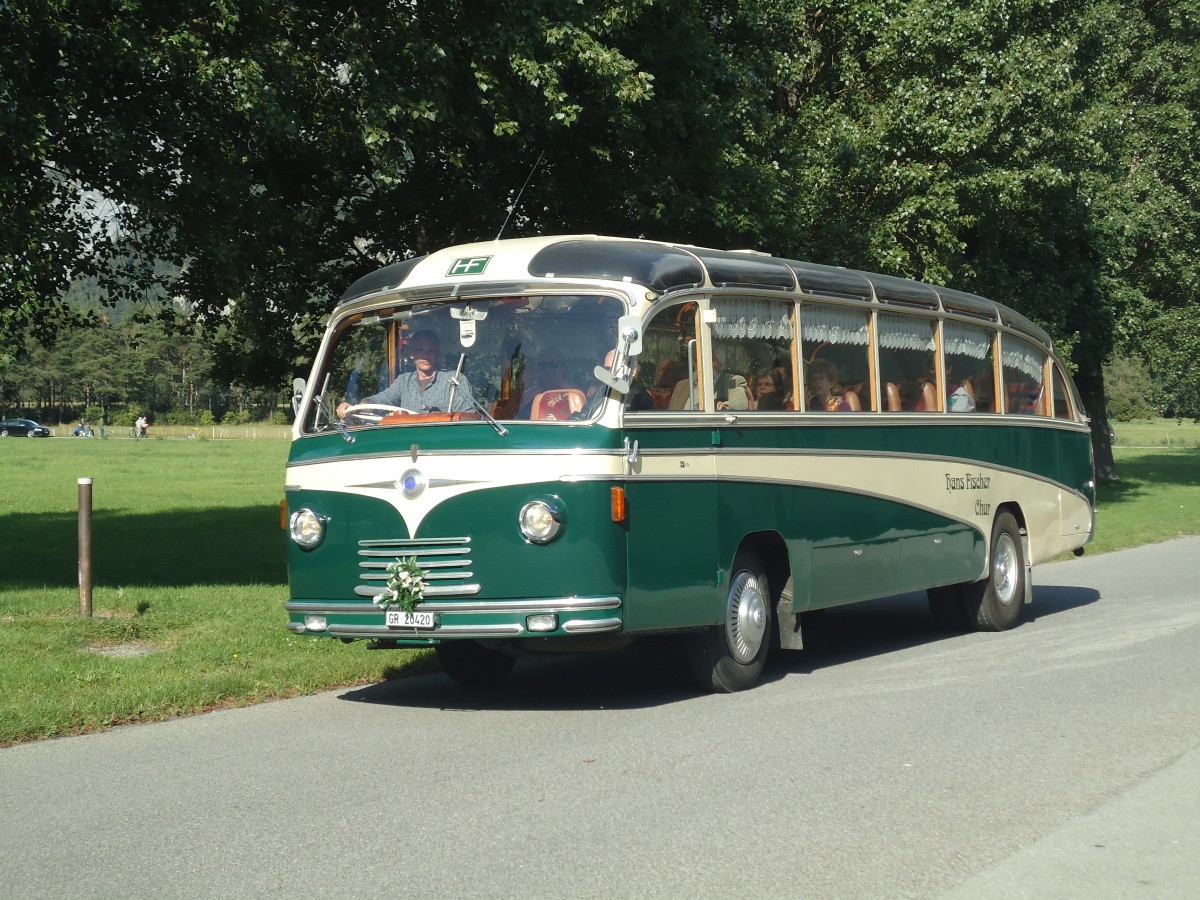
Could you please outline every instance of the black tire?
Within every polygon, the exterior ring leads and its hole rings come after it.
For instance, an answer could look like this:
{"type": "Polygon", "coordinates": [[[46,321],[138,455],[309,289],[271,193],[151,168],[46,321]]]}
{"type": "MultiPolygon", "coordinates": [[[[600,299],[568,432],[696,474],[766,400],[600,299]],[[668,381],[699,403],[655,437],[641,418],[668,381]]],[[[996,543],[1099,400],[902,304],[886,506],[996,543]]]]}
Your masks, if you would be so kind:
{"type": "Polygon", "coordinates": [[[928,602],[936,623],[941,628],[948,631],[961,632],[972,630],[973,627],[967,611],[964,590],[966,586],[961,584],[927,589],[928,602]]]}
{"type": "Polygon", "coordinates": [[[706,690],[728,693],[748,689],[759,681],[769,651],[773,618],[772,599],[763,566],[757,554],[751,550],[742,550],[736,557],[731,572],[723,623],[687,637],[687,652],[690,668],[698,684],[706,690]]]}
{"type": "Polygon", "coordinates": [[[1012,514],[1006,511],[998,514],[994,522],[989,554],[988,577],[982,581],[966,585],[963,592],[965,609],[969,622],[980,631],[1003,631],[1014,627],[1020,619],[1026,588],[1026,563],[1019,525],[1012,514]]]}
{"type": "Polygon", "coordinates": [[[503,682],[515,664],[513,657],[473,641],[448,641],[436,645],[436,654],[443,670],[452,680],[461,685],[475,687],[497,685],[503,682]]]}
{"type": "Polygon", "coordinates": [[[9,436],[9,432],[5,428],[4,430],[0,430],[0,437],[7,437],[9,436]]]}

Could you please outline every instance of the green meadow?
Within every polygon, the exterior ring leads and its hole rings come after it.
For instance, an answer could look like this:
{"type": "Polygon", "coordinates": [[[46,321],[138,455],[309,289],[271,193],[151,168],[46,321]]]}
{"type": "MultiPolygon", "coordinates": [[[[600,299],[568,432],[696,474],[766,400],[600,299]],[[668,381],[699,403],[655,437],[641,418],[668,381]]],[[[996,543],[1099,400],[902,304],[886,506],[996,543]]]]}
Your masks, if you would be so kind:
{"type": "MultiPolygon", "coordinates": [[[[148,440],[0,439],[0,684],[0,744],[92,731],[116,724],[152,720],[369,683],[429,670],[437,665],[430,651],[371,651],[363,644],[297,637],[286,631],[286,538],[279,519],[288,442],[281,440],[148,440]],[[93,617],[78,614],[78,478],[93,478],[93,617]]],[[[1087,552],[1098,552],[1200,532],[1200,426],[1157,421],[1117,426],[1116,457],[1123,480],[1100,488],[1097,537],[1087,552]]]]}

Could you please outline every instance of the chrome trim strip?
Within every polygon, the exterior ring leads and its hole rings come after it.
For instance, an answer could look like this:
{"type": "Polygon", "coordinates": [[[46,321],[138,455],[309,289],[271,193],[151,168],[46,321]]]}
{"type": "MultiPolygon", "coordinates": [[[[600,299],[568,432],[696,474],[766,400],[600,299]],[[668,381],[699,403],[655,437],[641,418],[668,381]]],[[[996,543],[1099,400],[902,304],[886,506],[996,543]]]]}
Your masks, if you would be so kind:
{"type": "Polygon", "coordinates": [[[573,634],[584,633],[595,633],[620,630],[623,624],[621,618],[613,618],[594,620],[570,620],[562,623],[560,627],[565,632],[573,634]]]}
{"type": "Polygon", "coordinates": [[[385,546],[429,546],[462,545],[471,543],[471,537],[456,537],[452,538],[404,539],[399,538],[387,539],[366,539],[358,541],[359,547],[385,546]]]}
{"type": "MultiPolygon", "coordinates": [[[[420,567],[425,570],[430,577],[435,577],[427,570],[436,569],[456,568],[461,565],[472,563],[470,559],[453,559],[455,560],[422,561],[420,567]]],[[[392,563],[384,561],[366,561],[358,563],[359,569],[378,570],[384,570],[392,563]]]]}
{"type": "Polygon", "coordinates": [[[287,601],[285,605],[285,611],[297,613],[312,613],[335,614],[348,613],[352,614],[377,613],[381,611],[378,606],[371,604],[345,604],[331,605],[326,601],[287,601]]]}
{"type": "MultiPolygon", "coordinates": [[[[572,597],[568,598],[534,599],[498,601],[452,602],[422,602],[419,610],[446,613],[477,614],[490,612],[523,613],[555,612],[568,613],[598,610],[621,609],[622,599],[613,595],[589,598],[572,597]]],[[[327,601],[288,601],[285,605],[285,611],[298,613],[347,614],[379,613],[380,608],[372,604],[331,604],[327,601]]],[[[379,590],[375,590],[369,595],[374,596],[379,590]]]]}
{"type": "Polygon", "coordinates": [[[481,638],[507,636],[517,636],[526,632],[521,624],[496,625],[446,626],[430,630],[422,630],[394,628],[390,629],[386,626],[356,625],[330,625],[325,634],[336,637],[355,637],[377,639],[413,639],[447,637],[476,637],[481,638]]]}
{"type": "Polygon", "coordinates": [[[301,634],[306,632],[306,629],[303,623],[292,622],[288,622],[287,625],[288,630],[294,633],[301,634]]]}
{"type": "MultiPolygon", "coordinates": [[[[471,549],[464,547],[453,547],[451,548],[441,548],[419,549],[413,554],[421,558],[428,556],[460,556],[471,549]]],[[[394,551],[382,550],[360,549],[357,553],[361,557],[378,558],[394,557],[398,554],[394,551]]],[[[398,544],[392,546],[403,546],[398,544]]]]}
{"type": "MultiPolygon", "coordinates": [[[[481,586],[476,583],[469,584],[441,586],[435,585],[428,585],[424,591],[424,596],[471,596],[480,592],[481,586]]],[[[383,592],[385,586],[365,585],[359,585],[354,588],[355,595],[373,597],[383,592]]],[[[423,604],[422,608],[427,610],[428,606],[423,604]]]]}
{"type": "MultiPolygon", "coordinates": [[[[439,581],[447,581],[474,577],[474,573],[469,571],[452,571],[450,572],[425,572],[425,578],[426,582],[439,581]]],[[[385,571],[373,571],[360,574],[359,579],[363,581],[387,581],[391,576],[385,571]]]]}

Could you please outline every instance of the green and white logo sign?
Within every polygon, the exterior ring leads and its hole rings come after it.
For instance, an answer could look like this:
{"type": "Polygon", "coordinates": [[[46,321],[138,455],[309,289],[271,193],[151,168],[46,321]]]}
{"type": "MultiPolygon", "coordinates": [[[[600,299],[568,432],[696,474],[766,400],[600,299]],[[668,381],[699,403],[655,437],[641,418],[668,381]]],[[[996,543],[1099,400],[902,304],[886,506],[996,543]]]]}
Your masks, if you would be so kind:
{"type": "Polygon", "coordinates": [[[455,259],[447,273],[447,276],[452,276],[475,275],[482,274],[492,257],[490,256],[479,256],[455,259]]]}

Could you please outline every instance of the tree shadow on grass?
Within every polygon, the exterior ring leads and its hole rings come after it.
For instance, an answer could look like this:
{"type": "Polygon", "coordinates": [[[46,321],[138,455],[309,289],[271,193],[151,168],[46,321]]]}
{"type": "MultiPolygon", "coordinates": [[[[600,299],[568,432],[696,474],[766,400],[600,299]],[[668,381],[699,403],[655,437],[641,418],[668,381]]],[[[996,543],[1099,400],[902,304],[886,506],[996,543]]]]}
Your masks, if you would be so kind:
{"type": "MultiPolygon", "coordinates": [[[[92,532],[94,586],[186,586],[208,584],[281,584],[286,582],[286,534],[280,527],[277,506],[177,510],[144,514],[122,511],[95,511],[92,532]]],[[[0,547],[4,547],[4,564],[0,569],[0,589],[76,587],[78,583],[78,518],[74,512],[0,515],[0,547]]]]}
{"type": "MultiPolygon", "coordinates": [[[[520,659],[507,679],[494,687],[464,688],[437,671],[346,691],[339,697],[349,702],[453,711],[472,710],[521,710],[564,711],[649,708],[708,696],[691,679],[681,642],[659,637],[613,652],[520,659]]],[[[961,637],[961,632],[949,632],[936,625],[923,591],[832,609],[804,621],[804,651],[775,653],[762,676],[762,684],[843,664],[961,637]]],[[[1035,587],[1034,603],[1024,611],[1026,620],[1039,619],[1095,602],[1101,597],[1095,589],[1052,585],[1035,587]]]]}
{"type": "Polygon", "coordinates": [[[1200,486],[1200,453],[1160,453],[1140,455],[1120,460],[1117,470],[1122,480],[1115,482],[1102,482],[1098,488],[1098,503],[1103,504],[1128,502],[1136,500],[1145,494],[1144,485],[1148,483],[1171,486],[1188,487],[1200,486]]]}

